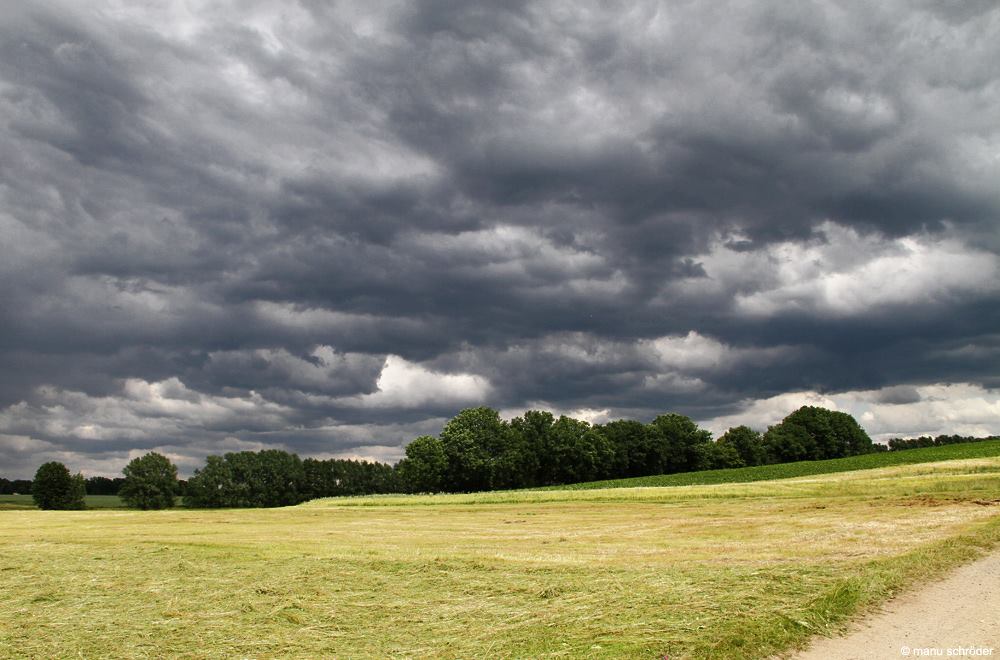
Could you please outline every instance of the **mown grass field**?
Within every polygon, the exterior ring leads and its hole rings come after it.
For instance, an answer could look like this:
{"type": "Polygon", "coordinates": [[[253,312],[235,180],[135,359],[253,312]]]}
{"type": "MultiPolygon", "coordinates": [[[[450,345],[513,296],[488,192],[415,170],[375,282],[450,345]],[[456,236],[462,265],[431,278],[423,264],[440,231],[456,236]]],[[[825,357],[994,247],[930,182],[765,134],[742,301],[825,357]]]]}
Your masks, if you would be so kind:
{"type": "Polygon", "coordinates": [[[772,481],[690,486],[491,493],[471,495],[389,496],[320,500],[287,509],[142,512],[115,509],[76,512],[0,511],[0,654],[9,657],[510,657],[762,657],[800,644],[813,633],[835,630],[850,615],[995,546],[1000,539],[1000,459],[997,455],[772,481]]]}

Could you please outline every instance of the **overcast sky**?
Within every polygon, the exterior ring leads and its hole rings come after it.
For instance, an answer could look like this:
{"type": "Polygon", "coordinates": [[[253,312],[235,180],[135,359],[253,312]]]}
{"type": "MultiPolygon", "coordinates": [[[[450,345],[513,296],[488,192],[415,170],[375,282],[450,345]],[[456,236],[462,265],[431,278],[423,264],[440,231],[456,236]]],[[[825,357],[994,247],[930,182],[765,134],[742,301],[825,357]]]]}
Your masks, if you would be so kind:
{"type": "Polygon", "coordinates": [[[306,455],[399,459],[406,441],[440,426],[464,406],[489,405],[509,416],[539,407],[596,421],[680,411],[716,432],[741,422],[763,429],[806,402],[852,412],[873,436],[1000,433],[1000,12],[994,0],[655,2],[264,2],[0,1],[0,475],[29,478],[42,461],[59,460],[87,474],[117,474],[129,458],[157,448],[189,475],[210,453],[278,446],[306,455]]]}

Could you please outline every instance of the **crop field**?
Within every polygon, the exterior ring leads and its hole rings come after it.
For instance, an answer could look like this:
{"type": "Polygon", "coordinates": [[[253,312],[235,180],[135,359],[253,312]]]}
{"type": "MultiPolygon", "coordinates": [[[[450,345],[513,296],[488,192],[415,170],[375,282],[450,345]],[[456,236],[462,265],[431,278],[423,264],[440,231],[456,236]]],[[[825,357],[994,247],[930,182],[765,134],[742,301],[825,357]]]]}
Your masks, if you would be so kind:
{"type": "Polygon", "coordinates": [[[319,500],[286,509],[143,512],[113,509],[72,512],[0,511],[0,655],[7,657],[391,657],[762,657],[801,645],[812,634],[834,632],[850,617],[901,590],[982,554],[1000,541],[1000,457],[993,455],[771,481],[666,487],[502,492],[469,495],[389,496],[319,500]]]}

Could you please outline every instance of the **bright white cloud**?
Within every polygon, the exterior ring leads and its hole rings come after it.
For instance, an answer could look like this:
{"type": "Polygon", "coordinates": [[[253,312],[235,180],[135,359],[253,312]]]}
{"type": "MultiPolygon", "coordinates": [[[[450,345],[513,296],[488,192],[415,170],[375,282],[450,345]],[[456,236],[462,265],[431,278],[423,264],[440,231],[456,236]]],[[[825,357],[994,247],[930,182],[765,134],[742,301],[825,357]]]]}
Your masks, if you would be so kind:
{"type": "Polygon", "coordinates": [[[884,307],[930,305],[970,294],[982,294],[1000,289],[1000,259],[994,254],[968,246],[957,240],[918,235],[896,239],[861,234],[854,229],[827,222],[820,226],[820,237],[807,242],[789,241],[775,244],[758,251],[738,251],[719,241],[700,259],[708,278],[692,278],[676,286],[679,290],[690,295],[735,293],[734,306],[737,313],[752,317],[766,317],[788,312],[816,313],[834,316],[848,316],[870,312],[884,307]]]}
{"type": "Polygon", "coordinates": [[[914,437],[924,435],[954,434],[978,436],[1000,435],[1000,390],[984,388],[976,384],[961,383],[957,384],[934,384],[911,387],[916,396],[904,403],[890,403],[898,386],[875,390],[864,390],[825,394],[809,391],[787,393],[764,399],[746,401],[739,412],[702,421],[703,426],[720,435],[728,428],[742,424],[761,430],[779,422],[789,413],[804,405],[816,406],[851,413],[874,440],[885,441],[892,437],[914,437]]]}
{"type": "Polygon", "coordinates": [[[787,393],[763,399],[744,401],[740,411],[730,415],[720,416],[699,422],[706,428],[718,435],[735,426],[744,425],[759,430],[764,430],[769,426],[777,423],[791,412],[803,406],[817,406],[837,410],[838,406],[832,398],[813,392],[805,391],[787,393]]]}
{"type": "Polygon", "coordinates": [[[414,408],[430,404],[456,404],[470,403],[480,404],[486,401],[492,389],[488,380],[481,376],[465,373],[452,374],[433,371],[396,355],[389,355],[377,381],[377,391],[369,394],[341,399],[340,403],[367,408],[414,408]]]}

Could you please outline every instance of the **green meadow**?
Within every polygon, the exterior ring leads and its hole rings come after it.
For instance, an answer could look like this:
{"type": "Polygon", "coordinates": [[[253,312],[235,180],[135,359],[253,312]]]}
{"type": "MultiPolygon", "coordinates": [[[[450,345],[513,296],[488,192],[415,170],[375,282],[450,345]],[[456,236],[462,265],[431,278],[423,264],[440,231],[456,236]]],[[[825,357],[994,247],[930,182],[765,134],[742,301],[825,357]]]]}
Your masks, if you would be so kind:
{"type": "MultiPolygon", "coordinates": [[[[0,495],[0,511],[7,510],[13,510],[36,509],[35,504],[30,494],[19,494],[15,495],[0,495]]],[[[124,506],[119,497],[115,495],[87,495],[85,499],[85,505],[89,509],[121,508],[124,506]]]]}
{"type": "Polygon", "coordinates": [[[285,509],[135,511],[114,509],[62,512],[27,510],[0,510],[0,655],[7,657],[181,657],[185,658],[358,657],[502,657],[757,658],[796,648],[814,634],[831,634],[872,606],[993,548],[1000,536],[1000,448],[982,443],[973,457],[949,446],[935,460],[781,479],[693,485],[664,485],[422,496],[380,496],[318,500],[285,509]]]}

